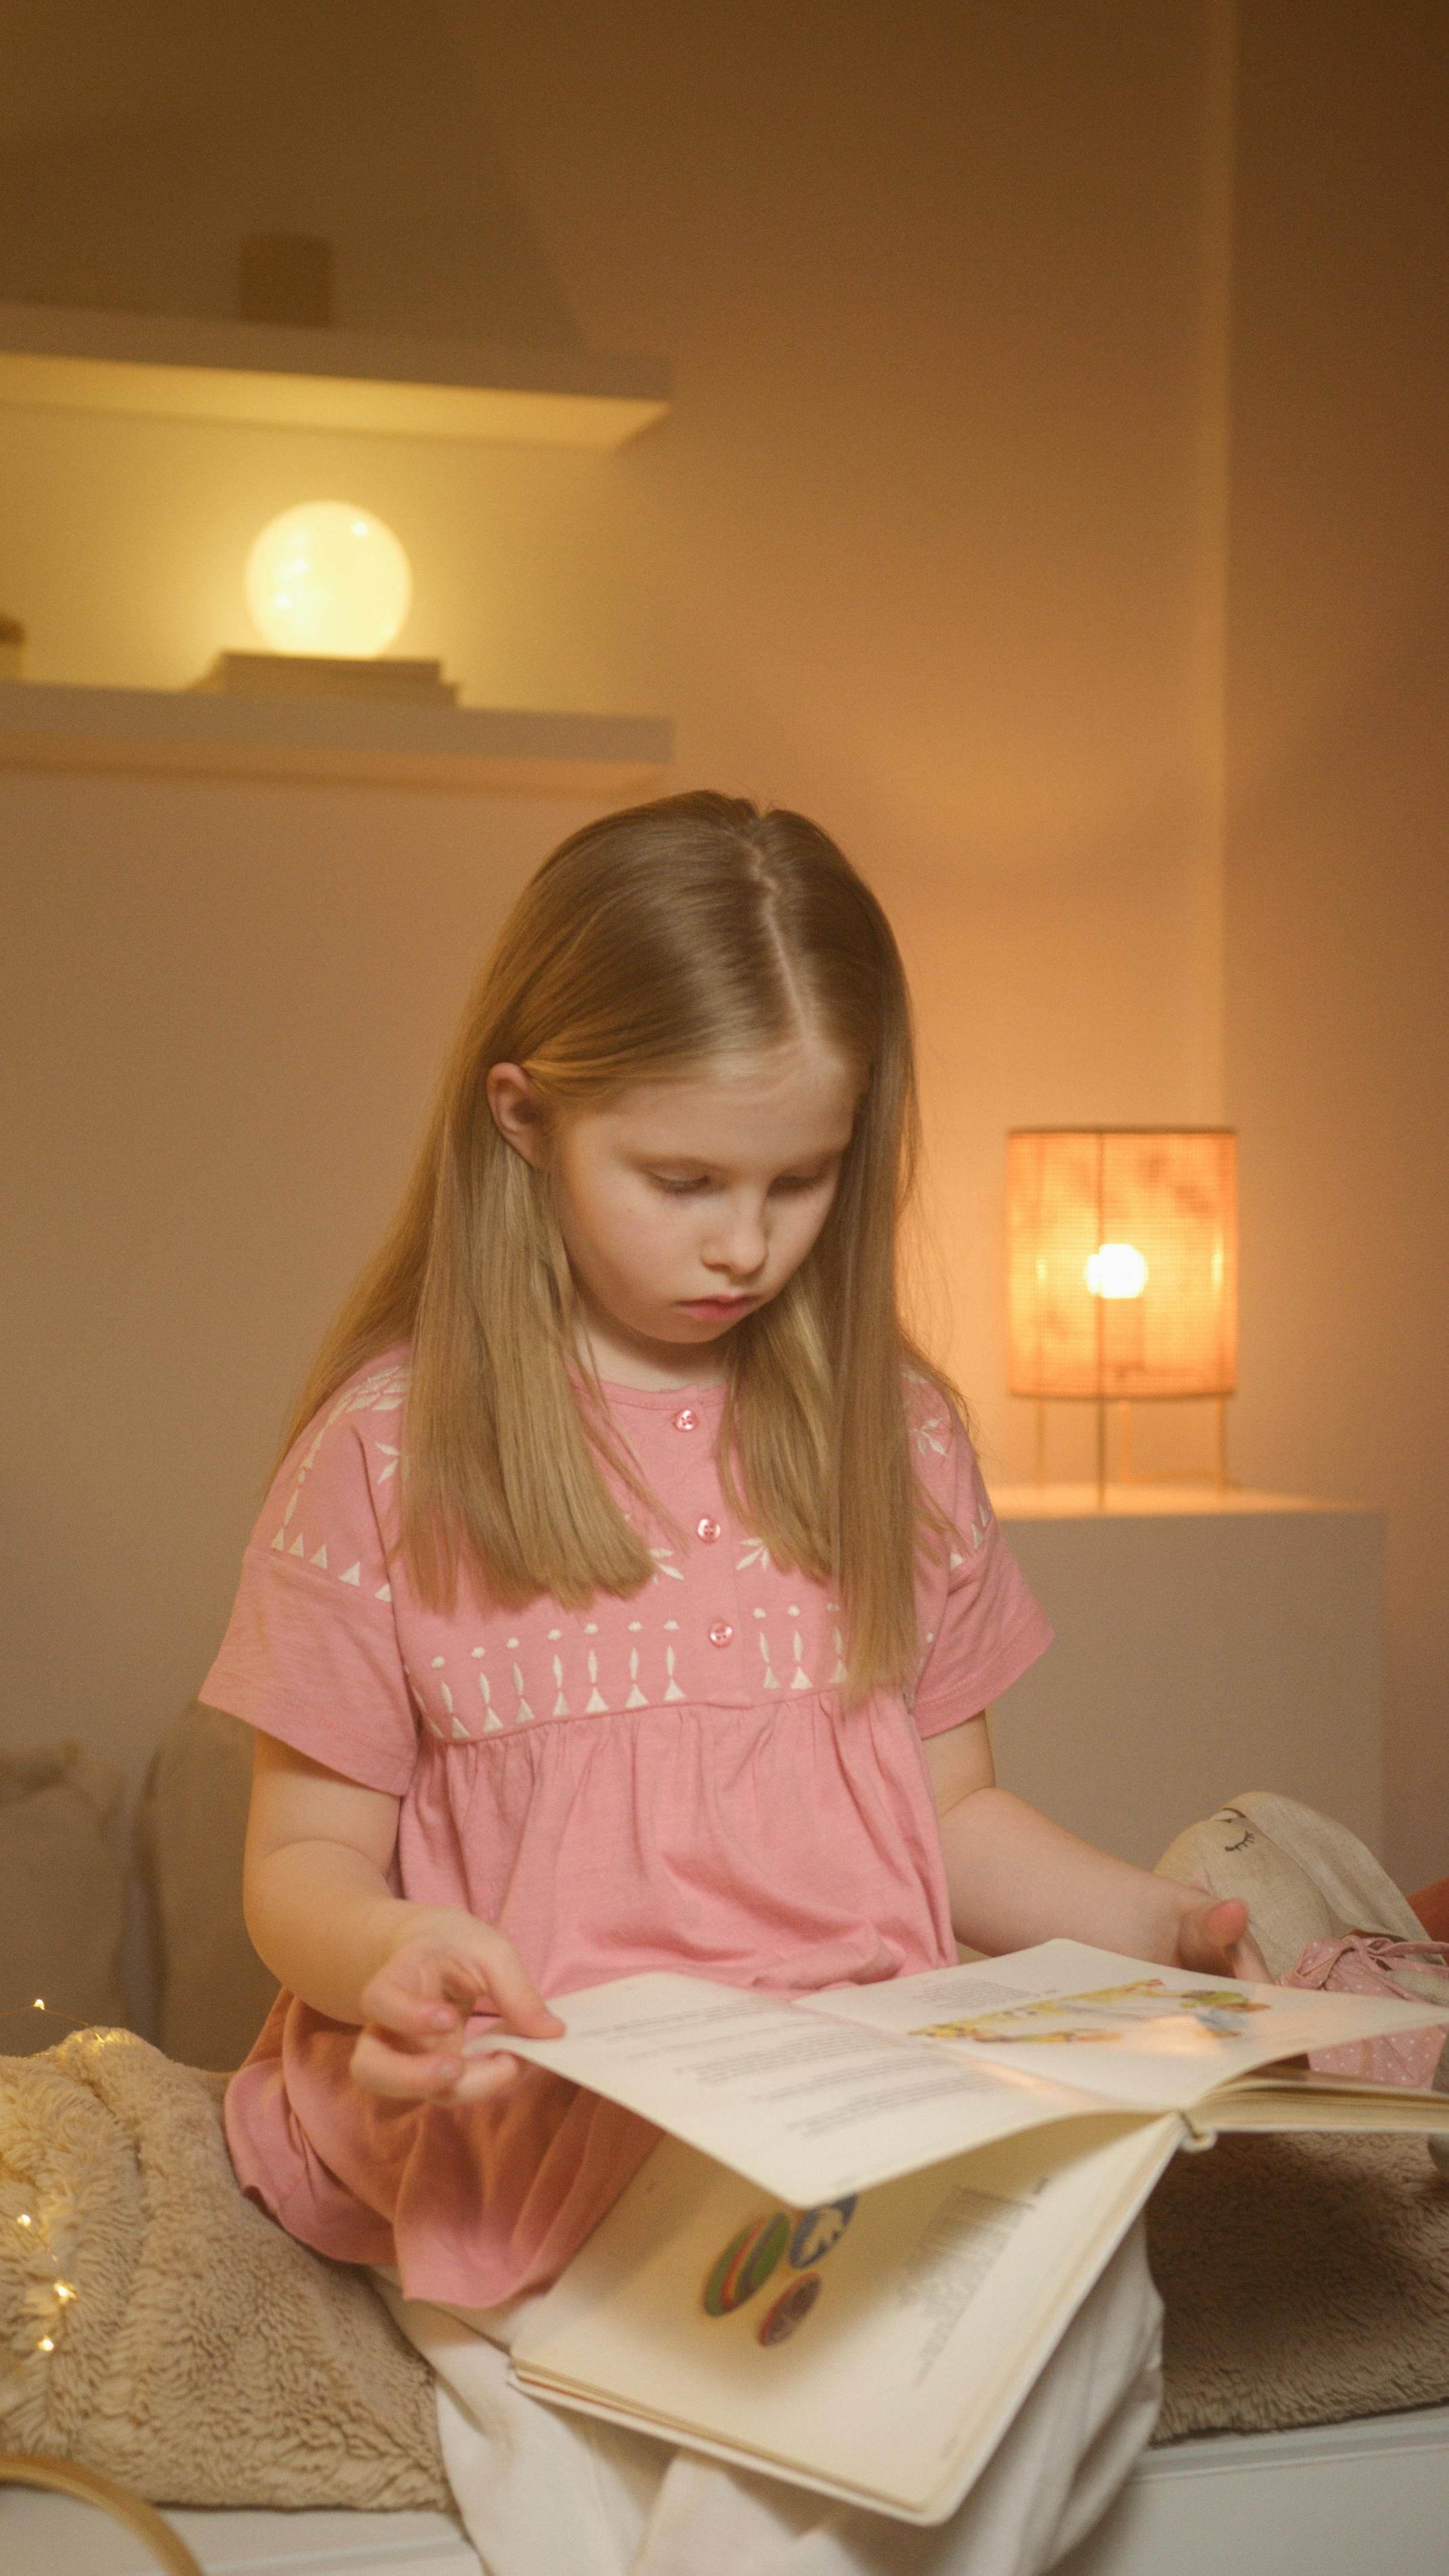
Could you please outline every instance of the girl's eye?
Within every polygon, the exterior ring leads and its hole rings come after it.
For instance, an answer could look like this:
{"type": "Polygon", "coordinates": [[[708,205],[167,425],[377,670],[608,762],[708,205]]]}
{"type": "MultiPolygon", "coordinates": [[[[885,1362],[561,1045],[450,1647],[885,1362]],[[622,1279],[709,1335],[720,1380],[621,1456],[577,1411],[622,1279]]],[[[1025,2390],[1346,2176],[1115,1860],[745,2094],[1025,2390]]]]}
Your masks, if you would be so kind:
{"type": "Polygon", "coordinates": [[[699,1193],[708,1187],[708,1176],[682,1177],[652,1172],[649,1177],[654,1186],[666,1195],[681,1196],[699,1193]]]}
{"type": "Polygon", "coordinates": [[[823,1185],[829,1175],[824,1171],[783,1176],[773,1185],[777,1190],[786,1193],[806,1193],[823,1185]]]}

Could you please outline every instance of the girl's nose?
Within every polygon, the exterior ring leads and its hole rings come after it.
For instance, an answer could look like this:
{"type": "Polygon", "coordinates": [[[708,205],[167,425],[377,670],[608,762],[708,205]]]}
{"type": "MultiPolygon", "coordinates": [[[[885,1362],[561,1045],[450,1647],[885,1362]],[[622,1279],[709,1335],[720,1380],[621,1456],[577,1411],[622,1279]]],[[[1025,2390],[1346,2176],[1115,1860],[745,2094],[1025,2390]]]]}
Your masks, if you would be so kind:
{"type": "Polygon", "coordinates": [[[758,1206],[734,1205],[720,1211],[709,1240],[702,1249],[705,1265],[728,1271],[732,1277],[748,1278],[764,1265],[768,1248],[762,1211],[758,1206]]]}

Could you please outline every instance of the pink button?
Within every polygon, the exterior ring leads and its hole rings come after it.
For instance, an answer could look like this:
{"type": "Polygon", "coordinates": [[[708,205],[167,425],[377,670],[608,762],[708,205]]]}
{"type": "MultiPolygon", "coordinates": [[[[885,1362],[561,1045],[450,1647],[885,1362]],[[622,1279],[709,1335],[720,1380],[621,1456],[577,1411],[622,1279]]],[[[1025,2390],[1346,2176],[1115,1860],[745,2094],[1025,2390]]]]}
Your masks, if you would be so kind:
{"type": "Polygon", "coordinates": [[[685,1405],[672,1416],[673,1427],[680,1432],[693,1432],[699,1425],[699,1415],[695,1409],[685,1405]]]}
{"type": "Polygon", "coordinates": [[[701,1541],[708,1544],[716,1542],[721,1536],[721,1524],[708,1516],[700,1517],[696,1525],[696,1534],[701,1541]]]}
{"type": "Polygon", "coordinates": [[[710,1642],[720,1648],[726,1647],[732,1640],[734,1631],[728,1622],[721,1620],[712,1624],[708,1632],[710,1642]]]}

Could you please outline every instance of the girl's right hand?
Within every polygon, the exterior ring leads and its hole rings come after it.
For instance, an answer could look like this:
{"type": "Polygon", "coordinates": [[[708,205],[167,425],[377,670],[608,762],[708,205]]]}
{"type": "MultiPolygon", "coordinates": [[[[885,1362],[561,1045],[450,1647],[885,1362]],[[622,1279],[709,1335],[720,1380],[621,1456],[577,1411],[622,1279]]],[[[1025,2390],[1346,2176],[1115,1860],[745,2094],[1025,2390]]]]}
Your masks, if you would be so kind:
{"type": "Polygon", "coordinates": [[[504,2091],[522,2072],[522,2061],[501,2052],[464,2058],[461,2046],[470,2012],[481,2007],[496,2012],[505,2028],[539,2039],[563,2034],[564,2025],[542,2000],[512,1943],[501,1932],[458,1909],[416,1909],[422,1920],[407,1927],[361,1992],[363,2026],[351,2056],[351,2075],[363,2087],[391,2097],[463,2103],[504,2091]]]}

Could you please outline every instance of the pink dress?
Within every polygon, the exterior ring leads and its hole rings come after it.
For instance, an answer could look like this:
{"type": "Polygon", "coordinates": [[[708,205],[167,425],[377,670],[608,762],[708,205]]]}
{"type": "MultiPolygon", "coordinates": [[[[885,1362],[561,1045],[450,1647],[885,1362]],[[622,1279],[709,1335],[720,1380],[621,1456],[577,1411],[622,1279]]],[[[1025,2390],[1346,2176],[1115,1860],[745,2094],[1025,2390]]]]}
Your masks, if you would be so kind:
{"type": "MultiPolygon", "coordinates": [[[[763,1542],[726,1510],[713,1454],[722,1390],[607,1390],[616,1419],[671,1524],[651,1544],[658,1572],[637,1596],[570,1612],[548,1597],[507,1612],[463,1591],[451,1615],[421,1606],[398,1555],[395,1501],[407,1352],[398,1348],[356,1375],[300,1438],[281,1468],[247,1550],[235,1612],[200,1696],[339,1772],[400,1800],[393,1884],[409,1900],[465,1908],[508,1933],[546,1997],[656,1967],[787,1993],[929,1969],[956,1957],[922,1738],[967,1720],[1023,1672],[1051,1635],[993,1519],[968,1441],[929,1384],[910,1387],[919,1473],[952,1518],[954,1545],[920,1566],[921,1668],[911,1696],[887,1690],[842,1711],[839,1610],[821,1585],[773,1563],[763,1542]]],[[[227,2135],[240,2180],[294,2235],[333,2258],[396,2265],[410,2296],[485,2307],[552,2279],[640,2165],[657,2134],[634,2116],[533,2067],[504,2098],[459,2108],[386,2100],[353,2084],[347,2064],[356,2033],[283,1992],[227,2097],[227,2135]]]]}

